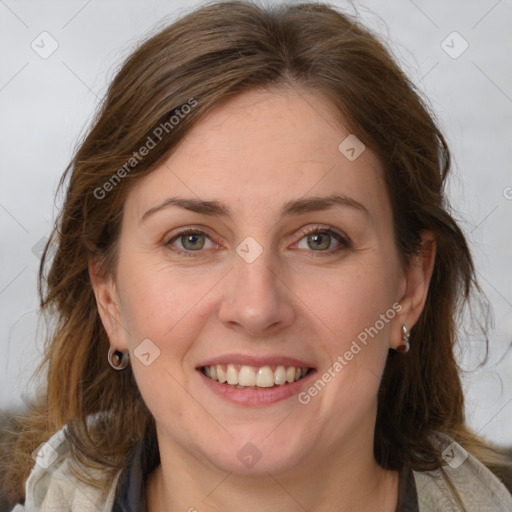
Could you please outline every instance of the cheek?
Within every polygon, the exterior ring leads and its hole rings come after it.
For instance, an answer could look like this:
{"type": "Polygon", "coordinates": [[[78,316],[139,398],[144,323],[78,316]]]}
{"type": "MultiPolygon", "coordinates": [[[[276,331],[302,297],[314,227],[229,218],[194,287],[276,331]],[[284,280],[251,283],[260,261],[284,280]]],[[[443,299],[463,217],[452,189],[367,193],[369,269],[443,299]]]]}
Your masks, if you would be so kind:
{"type": "Polygon", "coordinates": [[[380,260],[368,254],[368,257],[340,267],[339,269],[319,272],[310,275],[304,274],[297,278],[296,285],[297,295],[304,298],[304,302],[310,307],[325,332],[326,338],[331,340],[330,344],[340,351],[361,333],[365,332],[377,324],[377,331],[387,332],[390,322],[397,313],[393,307],[396,297],[396,284],[392,270],[381,264],[380,260]],[[384,325],[381,319],[381,315],[385,316],[384,325]]]}
{"type": "Polygon", "coordinates": [[[311,392],[311,397],[318,392],[317,406],[332,425],[349,423],[362,417],[375,406],[378,388],[388,353],[390,328],[397,312],[395,276],[386,261],[368,253],[365,258],[339,269],[339,271],[326,273],[322,278],[317,272],[315,281],[301,278],[301,296],[306,297],[314,314],[313,318],[318,330],[318,341],[327,357],[324,365],[319,371],[317,378],[328,384],[319,383],[311,392]],[[315,282],[315,286],[306,286],[306,281],[315,282]]]}
{"type": "Polygon", "coordinates": [[[189,386],[189,375],[183,371],[184,360],[193,342],[198,336],[202,327],[198,320],[203,304],[201,300],[212,286],[210,281],[181,275],[168,269],[134,264],[124,283],[123,294],[123,316],[129,327],[129,343],[132,369],[139,389],[144,400],[156,420],[167,424],[172,428],[180,424],[184,404],[183,389],[189,386]],[[150,365],[141,356],[142,340],[150,340],[148,347],[150,365]]]}
{"type": "Polygon", "coordinates": [[[215,279],[213,275],[201,277],[162,265],[149,265],[142,261],[131,264],[127,263],[123,278],[122,302],[123,316],[127,324],[131,340],[131,349],[137,340],[147,338],[154,339],[156,343],[173,336],[173,332],[179,332],[182,323],[187,323],[190,317],[196,315],[201,308],[201,301],[207,294],[215,279]]]}
{"type": "Polygon", "coordinates": [[[387,359],[390,329],[400,307],[396,301],[394,282],[385,268],[376,261],[371,265],[369,258],[364,265],[345,269],[336,276],[334,273],[310,290],[307,301],[314,306],[313,311],[320,320],[315,321],[323,333],[320,337],[323,349],[328,356],[324,367],[319,370],[318,379],[327,382],[324,389],[322,384],[318,384],[318,405],[320,412],[332,426],[334,431],[342,424],[348,426],[352,421],[356,422],[375,406],[380,379],[387,359]]]}

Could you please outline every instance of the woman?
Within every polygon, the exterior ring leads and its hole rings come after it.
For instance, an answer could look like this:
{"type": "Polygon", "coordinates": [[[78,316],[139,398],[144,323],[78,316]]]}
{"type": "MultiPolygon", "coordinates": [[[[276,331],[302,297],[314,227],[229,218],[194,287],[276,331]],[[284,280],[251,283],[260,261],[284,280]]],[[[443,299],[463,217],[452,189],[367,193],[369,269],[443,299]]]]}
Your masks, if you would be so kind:
{"type": "Polygon", "coordinates": [[[141,45],[116,75],[94,124],[68,169],[66,201],[41,265],[42,308],[57,313],[59,322],[45,352],[48,371],[47,403],[21,427],[31,432],[23,446],[42,444],[36,457],[11,476],[12,487],[17,490],[30,470],[24,494],[14,511],[51,510],[157,511],[170,510],[447,511],[512,511],[512,497],[502,482],[511,469],[510,461],[471,432],[464,422],[462,390],[453,353],[459,309],[476,285],[472,260],[464,236],[448,212],[443,188],[450,166],[449,150],[430,113],[381,43],[355,21],[320,3],[263,8],[247,2],[220,2],[195,10],[141,45]],[[54,244],[57,251],[46,274],[49,247],[54,244]]]}

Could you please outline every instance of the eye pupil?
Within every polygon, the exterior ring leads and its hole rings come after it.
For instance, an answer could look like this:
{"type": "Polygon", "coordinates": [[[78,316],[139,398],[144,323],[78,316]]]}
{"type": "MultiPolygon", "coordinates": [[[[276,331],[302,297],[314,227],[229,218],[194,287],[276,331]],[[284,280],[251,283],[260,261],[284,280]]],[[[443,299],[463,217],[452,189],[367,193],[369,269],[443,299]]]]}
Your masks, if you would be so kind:
{"type": "Polygon", "coordinates": [[[330,243],[329,237],[330,236],[325,233],[317,233],[310,235],[308,238],[308,243],[312,240],[316,248],[319,248],[326,249],[329,247],[330,243]],[[322,237],[324,237],[324,243],[326,239],[327,240],[327,244],[322,244],[322,237]]]}
{"type": "Polygon", "coordinates": [[[204,245],[204,237],[202,242],[199,246],[195,244],[199,238],[204,235],[198,234],[189,234],[181,236],[182,240],[183,247],[190,250],[194,250],[201,249],[204,245]],[[191,241],[192,247],[186,245],[191,241]]]}

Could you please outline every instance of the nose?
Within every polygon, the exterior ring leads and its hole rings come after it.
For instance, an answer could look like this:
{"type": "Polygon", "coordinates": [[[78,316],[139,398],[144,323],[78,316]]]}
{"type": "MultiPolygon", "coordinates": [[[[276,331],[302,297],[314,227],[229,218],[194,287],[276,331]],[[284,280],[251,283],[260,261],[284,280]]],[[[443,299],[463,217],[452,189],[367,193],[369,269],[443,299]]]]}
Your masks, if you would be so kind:
{"type": "Polygon", "coordinates": [[[295,309],[293,305],[293,293],[287,285],[285,277],[272,262],[270,253],[264,252],[254,261],[249,263],[237,255],[234,255],[234,264],[225,284],[221,304],[219,310],[219,319],[229,328],[245,332],[252,336],[261,336],[275,332],[292,324],[295,317],[295,309]]]}

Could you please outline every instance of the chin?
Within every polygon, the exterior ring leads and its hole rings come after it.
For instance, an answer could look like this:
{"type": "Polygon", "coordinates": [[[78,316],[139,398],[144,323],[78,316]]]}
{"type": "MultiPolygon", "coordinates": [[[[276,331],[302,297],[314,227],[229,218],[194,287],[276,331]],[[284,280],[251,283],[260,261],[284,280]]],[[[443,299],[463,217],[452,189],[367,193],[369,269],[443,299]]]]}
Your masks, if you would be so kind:
{"type": "Polygon", "coordinates": [[[205,447],[201,460],[206,459],[220,471],[243,475],[263,476],[269,473],[276,474],[285,473],[300,465],[303,461],[305,453],[304,443],[294,443],[267,439],[250,441],[250,437],[246,435],[241,439],[232,439],[230,443],[223,444],[219,441],[219,449],[212,453],[211,448],[211,442],[205,447]]]}

